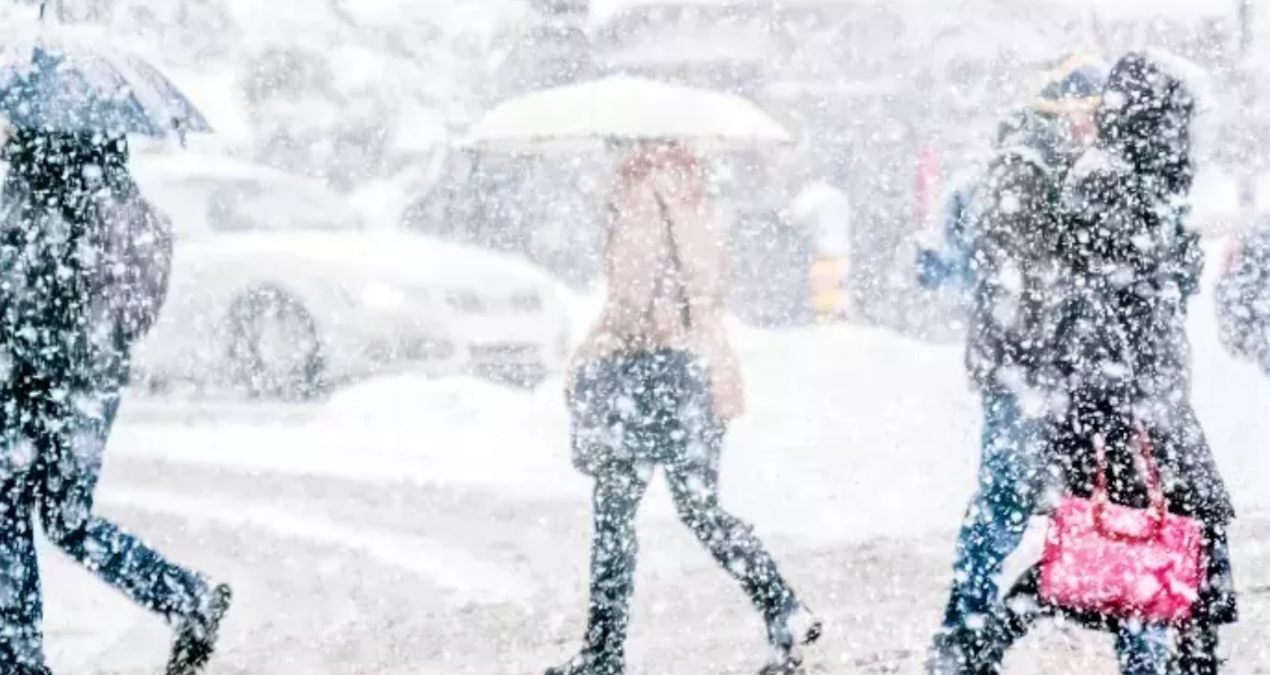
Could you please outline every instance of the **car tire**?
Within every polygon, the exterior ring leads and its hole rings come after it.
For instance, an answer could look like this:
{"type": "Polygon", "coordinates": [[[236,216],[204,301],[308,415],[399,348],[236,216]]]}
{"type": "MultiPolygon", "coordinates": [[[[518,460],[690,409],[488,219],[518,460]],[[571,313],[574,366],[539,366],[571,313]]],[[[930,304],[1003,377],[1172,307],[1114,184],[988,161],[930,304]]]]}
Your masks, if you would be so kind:
{"type": "Polygon", "coordinates": [[[266,286],[250,290],[237,298],[230,307],[228,356],[231,382],[252,398],[291,401],[304,401],[319,398],[326,393],[325,366],[316,324],[311,314],[298,299],[279,288],[266,286]]]}
{"type": "Polygon", "coordinates": [[[543,385],[548,378],[547,370],[540,366],[514,365],[505,365],[503,366],[488,366],[478,369],[477,374],[490,382],[514,389],[526,391],[536,391],[543,385]]]}

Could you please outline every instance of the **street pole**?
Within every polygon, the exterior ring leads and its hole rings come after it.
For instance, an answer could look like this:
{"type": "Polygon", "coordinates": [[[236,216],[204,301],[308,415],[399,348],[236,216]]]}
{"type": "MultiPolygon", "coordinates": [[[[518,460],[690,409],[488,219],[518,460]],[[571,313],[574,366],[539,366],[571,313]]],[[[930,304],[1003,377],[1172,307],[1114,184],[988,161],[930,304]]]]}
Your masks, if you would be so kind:
{"type": "MultiPolygon", "coordinates": [[[[1256,125],[1254,118],[1256,107],[1256,83],[1250,66],[1252,38],[1252,0],[1238,0],[1239,34],[1239,64],[1242,108],[1241,113],[1243,131],[1253,137],[1239,139],[1244,148],[1251,148],[1254,153],[1259,152],[1260,134],[1253,132],[1256,125]]],[[[1250,227],[1256,215],[1256,167],[1260,162],[1244,161],[1240,175],[1239,193],[1241,216],[1241,227],[1250,227]]]]}
{"type": "Polygon", "coordinates": [[[1240,47],[1241,57],[1246,59],[1251,45],[1251,36],[1252,4],[1251,0],[1239,0],[1239,6],[1238,10],[1240,29],[1240,47]]]}

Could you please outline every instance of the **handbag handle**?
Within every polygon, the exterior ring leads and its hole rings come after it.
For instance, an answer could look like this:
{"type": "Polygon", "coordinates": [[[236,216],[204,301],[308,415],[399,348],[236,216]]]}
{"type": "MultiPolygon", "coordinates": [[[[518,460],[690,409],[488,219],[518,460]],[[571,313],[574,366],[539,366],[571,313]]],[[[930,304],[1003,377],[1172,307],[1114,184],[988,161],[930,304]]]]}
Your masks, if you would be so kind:
{"type": "Polygon", "coordinates": [[[1134,440],[1135,458],[1146,479],[1150,503],[1148,514],[1150,527],[1145,533],[1137,535],[1112,530],[1106,523],[1106,508],[1110,501],[1108,493],[1105,440],[1101,434],[1095,436],[1094,442],[1097,462],[1097,469],[1093,511],[1095,528],[1100,535],[1110,539],[1135,542],[1152,541],[1158,538],[1163,530],[1167,508],[1167,500],[1162,486],[1159,469],[1148,433],[1139,421],[1135,426],[1134,440]]]}

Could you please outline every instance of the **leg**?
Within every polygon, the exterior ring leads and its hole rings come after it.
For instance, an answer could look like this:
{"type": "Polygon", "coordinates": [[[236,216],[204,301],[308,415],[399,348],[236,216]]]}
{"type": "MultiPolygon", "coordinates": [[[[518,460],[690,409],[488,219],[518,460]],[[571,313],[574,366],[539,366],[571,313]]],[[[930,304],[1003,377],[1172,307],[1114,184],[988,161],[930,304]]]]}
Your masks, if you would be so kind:
{"type": "Polygon", "coordinates": [[[27,468],[15,466],[15,443],[6,440],[0,448],[0,664],[14,664],[35,671],[44,665],[42,645],[42,596],[34,540],[32,506],[34,496],[27,468]]]}
{"type": "Polygon", "coordinates": [[[797,606],[796,598],[777,568],[775,561],[749,525],[725,511],[718,503],[718,465],[724,432],[724,426],[711,422],[679,460],[666,466],[666,475],[679,517],[709,550],[717,562],[736,579],[769,626],[774,626],[797,606]]]}
{"type": "Polygon", "coordinates": [[[1165,626],[1139,626],[1124,625],[1117,631],[1115,646],[1122,675],[1167,675],[1169,671],[1171,630],[1165,626]]]}
{"type": "Polygon", "coordinates": [[[1238,618],[1237,605],[1225,526],[1209,526],[1206,533],[1208,566],[1207,578],[1200,594],[1193,619],[1179,627],[1177,664],[1180,675],[1217,675],[1222,662],[1218,656],[1219,626],[1236,622],[1238,618]]]}
{"type": "Polygon", "coordinates": [[[624,647],[629,620],[629,608],[638,548],[635,521],[638,506],[648,486],[648,477],[629,465],[608,466],[597,476],[593,496],[593,511],[594,525],[591,560],[590,602],[584,656],[591,668],[587,675],[621,675],[624,671],[624,647]]]}
{"type": "Polygon", "coordinates": [[[1206,618],[1200,618],[1179,628],[1177,663],[1177,671],[1179,675],[1217,675],[1220,669],[1221,662],[1218,656],[1218,626],[1206,618]]]}
{"type": "Polygon", "coordinates": [[[1040,619],[1054,616],[1057,612],[1040,598],[1040,567],[1032,566],[1009,589],[996,612],[984,615],[971,626],[959,628],[942,635],[936,640],[935,659],[928,667],[936,673],[956,673],[960,675],[995,675],[1000,672],[1007,651],[1027,634],[1040,619]]]}
{"type": "Polygon", "coordinates": [[[40,468],[43,473],[38,487],[41,519],[46,536],[65,553],[140,605],[174,622],[201,609],[209,593],[208,583],[198,575],[168,561],[156,551],[115,525],[93,514],[93,496],[101,467],[104,448],[119,402],[118,392],[81,394],[64,415],[68,420],[66,426],[41,433],[40,468]]]}
{"type": "Polygon", "coordinates": [[[954,629],[965,626],[968,620],[989,614],[997,604],[998,587],[996,579],[1005,560],[1020,544],[1037,497],[1037,440],[1030,424],[1023,419],[1012,395],[984,393],[983,456],[979,470],[978,489],[967,511],[958,539],[953,583],[945,614],[944,627],[954,629]]]}

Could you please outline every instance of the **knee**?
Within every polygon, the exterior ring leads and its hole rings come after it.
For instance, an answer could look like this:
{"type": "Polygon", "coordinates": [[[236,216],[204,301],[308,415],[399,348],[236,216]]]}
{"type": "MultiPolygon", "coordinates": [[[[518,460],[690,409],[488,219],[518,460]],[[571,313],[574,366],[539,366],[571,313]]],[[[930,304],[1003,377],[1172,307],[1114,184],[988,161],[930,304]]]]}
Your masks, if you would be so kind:
{"type": "Polygon", "coordinates": [[[699,536],[705,532],[707,519],[705,513],[707,506],[704,499],[699,498],[689,495],[676,494],[674,501],[677,516],[681,522],[699,536]]]}
{"type": "Polygon", "coordinates": [[[729,532],[738,528],[745,528],[744,524],[722,512],[714,495],[688,490],[677,490],[674,495],[675,508],[680,521],[692,531],[699,540],[707,542],[716,537],[726,536],[729,532]]]}
{"type": "Polygon", "coordinates": [[[40,520],[46,538],[53,544],[65,552],[72,554],[82,549],[86,536],[88,520],[88,514],[77,506],[43,503],[40,509],[40,520]]]}
{"type": "Polygon", "coordinates": [[[971,515],[971,522],[1007,528],[1024,527],[1032,514],[1035,499],[1035,489],[1029,480],[1014,480],[1006,476],[996,476],[991,479],[982,482],[972,504],[971,515]]]}

